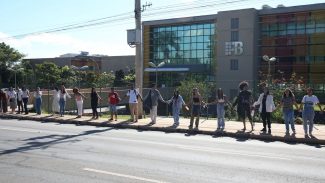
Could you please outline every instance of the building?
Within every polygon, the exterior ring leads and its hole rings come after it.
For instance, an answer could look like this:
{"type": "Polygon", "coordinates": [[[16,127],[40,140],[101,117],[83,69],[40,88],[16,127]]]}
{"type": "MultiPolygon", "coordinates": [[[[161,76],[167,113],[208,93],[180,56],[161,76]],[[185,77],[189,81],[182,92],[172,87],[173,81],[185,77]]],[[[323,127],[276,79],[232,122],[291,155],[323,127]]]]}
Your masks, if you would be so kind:
{"type": "Polygon", "coordinates": [[[170,19],[143,22],[143,50],[144,72],[144,87],[155,80],[156,74],[158,74],[158,84],[168,86],[177,86],[181,80],[188,78],[197,78],[203,81],[216,83],[218,87],[222,87],[227,95],[232,97],[238,94],[238,83],[244,80],[248,81],[252,86],[256,86],[263,74],[268,75],[269,63],[263,60],[263,54],[277,59],[276,63],[270,63],[270,73],[273,78],[289,78],[294,72],[308,84],[319,90],[325,90],[325,3],[290,7],[279,6],[274,8],[265,5],[261,10],[252,9],[246,9],[227,11],[222,11],[212,15],[170,19]],[[157,64],[164,62],[165,66],[153,68],[149,66],[149,62],[157,64]]]}
{"type": "Polygon", "coordinates": [[[91,70],[98,72],[114,72],[118,70],[123,70],[124,72],[128,72],[129,70],[134,69],[135,63],[135,56],[90,56],[87,54],[81,54],[79,55],[75,55],[77,56],[72,55],[68,57],[43,58],[28,59],[24,59],[25,61],[29,61],[32,65],[39,64],[40,64],[46,61],[48,62],[52,62],[61,67],[65,66],[69,66],[70,67],[72,65],[77,67],[88,66],[88,69],[91,70]]]}

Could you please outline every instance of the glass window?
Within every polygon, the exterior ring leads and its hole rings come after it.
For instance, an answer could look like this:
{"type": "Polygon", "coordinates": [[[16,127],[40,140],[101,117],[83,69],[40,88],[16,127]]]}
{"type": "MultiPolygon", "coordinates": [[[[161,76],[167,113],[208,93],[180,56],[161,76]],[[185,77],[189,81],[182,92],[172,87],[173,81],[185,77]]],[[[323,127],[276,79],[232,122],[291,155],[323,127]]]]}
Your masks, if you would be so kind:
{"type": "Polygon", "coordinates": [[[190,43],[191,41],[191,37],[187,36],[189,37],[184,37],[184,41],[182,42],[186,43],[190,43]]]}
{"type": "Polygon", "coordinates": [[[273,31],[278,30],[277,24],[271,24],[270,26],[270,30],[273,31]]]}
{"type": "Polygon", "coordinates": [[[305,22],[298,22],[297,25],[297,29],[305,29],[306,25],[305,27],[305,22]]]}
{"type": "Polygon", "coordinates": [[[204,49],[204,44],[202,43],[196,43],[197,47],[197,49],[204,49]]]}
{"type": "Polygon", "coordinates": [[[211,28],[211,24],[204,24],[204,28],[206,29],[210,29],[211,28]]]}
{"type": "Polygon", "coordinates": [[[211,34],[211,30],[209,29],[204,29],[204,35],[210,35],[211,34]]]}
{"type": "Polygon", "coordinates": [[[320,33],[325,32],[325,27],[321,28],[316,28],[316,33],[320,33]]]}
{"type": "Polygon", "coordinates": [[[196,36],[197,34],[197,30],[191,30],[190,36],[196,36]]]}
{"type": "Polygon", "coordinates": [[[230,62],[230,70],[238,70],[238,60],[236,59],[231,59],[230,62]]]}
{"type": "Polygon", "coordinates": [[[191,50],[196,50],[197,48],[197,44],[195,43],[191,43],[191,50]]]}
{"type": "Polygon", "coordinates": [[[197,58],[203,58],[204,56],[203,50],[197,50],[197,58]]]}
{"type": "Polygon", "coordinates": [[[184,44],[184,50],[190,50],[191,46],[190,48],[190,44],[184,44]]]}
{"type": "Polygon", "coordinates": [[[239,27],[239,18],[231,18],[231,29],[238,29],[239,27]]]}
{"type": "Polygon", "coordinates": [[[192,50],[191,53],[191,58],[197,58],[196,53],[197,52],[192,50]]]}
{"type": "Polygon", "coordinates": [[[197,36],[197,40],[195,41],[199,42],[203,42],[204,38],[203,36],[197,36]]]}
{"type": "Polygon", "coordinates": [[[306,24],[306,28],[315,28],[315,21],[311,20],[309,21],[307,21],[306,24]]]}
{"type": "Polygon", "coordinates": [[[231,41],[238,41],[239,39],[238,31],[231,31],[231,41]]]}
{"type": "Polygon", "coordinates": [[[282,23],[281,22],[278,26],[278,30],[285,30],[286,28],[286,24],[282,23]]]}
{"type": "Polygon", "coordinates": [[[197,42],[197,37],[195,36],[193,37],[191,37],[191,42],[193,43],[197,42]]]}

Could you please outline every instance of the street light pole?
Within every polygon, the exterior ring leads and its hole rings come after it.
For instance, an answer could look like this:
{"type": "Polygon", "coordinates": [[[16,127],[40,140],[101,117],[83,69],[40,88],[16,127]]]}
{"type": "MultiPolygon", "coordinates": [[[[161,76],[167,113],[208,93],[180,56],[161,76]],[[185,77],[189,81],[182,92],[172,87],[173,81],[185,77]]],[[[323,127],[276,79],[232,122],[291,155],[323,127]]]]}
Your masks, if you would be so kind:
{"type": "Polygon", "coordinates": [[[276,58],[274,57],[269,58],[269,56],[265,55],[263,56],[263,60],[264,60],[268,62],[268,84],[270,87],[271,83],[271,62],[277,61],[276,60],[276,58]]]}
{"type": "Polygon", "coordinates": [[[158,81],[158,75],[157,77],[158,73],[158,67],[161,67],[165,65],[165,62],[164,61],[162,62],[157,65],[152,62],[149,62],[149,66],[153,67],[154,69],[155,67],[156,73],[156,82],[155,83],[157,87],[158,81]]]}

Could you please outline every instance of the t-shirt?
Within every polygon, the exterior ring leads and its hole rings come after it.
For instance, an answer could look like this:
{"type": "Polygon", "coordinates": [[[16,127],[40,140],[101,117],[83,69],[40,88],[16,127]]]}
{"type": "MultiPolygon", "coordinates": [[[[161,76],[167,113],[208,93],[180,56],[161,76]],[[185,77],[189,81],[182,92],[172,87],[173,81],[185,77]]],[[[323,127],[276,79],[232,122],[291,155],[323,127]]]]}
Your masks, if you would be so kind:
{"type": "Polygon", "coordinates": [[[29,90],[26,89],[25,91],[22,91],[22,98],[28,98],[29,96],[29,90]]]}
{"type": "Polygon", "coordinates": [[[292,110],[293,109],[294,97],[283,97],[281,101],[282,101],[283,105],[283,109],[285,109],[290,110],[288,109],[292,110]]]}
{"type": "Polygon", "coordinates": [[[115,92],[110,92],[109,95],[109,104],[115,105],[118,104],[118,94],[115,92]]]}
{"type": "Polygon", "coordinates": [[[22,90],[19,89],[17,93],[17,99],[18,101],[22,101],[22,97],[23,93],[22,90]]]}
{"type": "Polygon", "coordinates": [[[129,96],[129,103],[138,103],[137,96],[139,93],[137,90],[129,90],[126,95],[129,96]]]}
{"type": "Polygon", "coordinates": [[[14,91],[8,91],[7,94],[9,98],[16,98],[16,92],[14,91]]]}
{"type": "Polygon", "coordinates": [[[304,107],[315,107],[313,106],[319,103],[319,102],[318,98],[314,95],[310,96],[309,95],[305,95],[302,100],[302,103],[304,103],[304,107]]]}

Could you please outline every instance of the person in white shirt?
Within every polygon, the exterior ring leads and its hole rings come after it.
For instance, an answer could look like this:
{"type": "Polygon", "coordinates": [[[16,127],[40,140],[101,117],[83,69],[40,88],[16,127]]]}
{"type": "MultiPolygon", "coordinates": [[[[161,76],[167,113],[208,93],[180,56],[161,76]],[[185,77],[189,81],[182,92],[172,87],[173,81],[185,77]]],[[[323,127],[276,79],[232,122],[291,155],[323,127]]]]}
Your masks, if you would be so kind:
{"type": "Polygon", "coordinates": [[[61,117],[64,116],[65,108],[66,101],[67,97],[70,98],[71,98],[71,97],[67,91],[66,90],[65,86],[63,85],[61,85],[61,90],[59,92],[59,101],[60,111],[59,109],[61,117]]]}
{"type": "Polygon", "coordinates": [[[9,101],[9,105],[11,109],[11,113],[13,114],[17,106],[17,95],[15,91],[14,91],[12,87],[10,87],[8,92],[7,93],[9,101]]]}
{"type": "Polygon", "coordinates": [[[303,106],[302,114],[304,131],[305,133],[305,137],[308,138],[308,134],[307,132],[309,131],[309,135],[312,137],[313,137],[312,133],[314,124],[314,118],[315,114],[314,110],[314,106],[317,104],[320,109],[321,112],[323,112],[323,110],[321,106],[317,97],[318,96],[313,95],[313,91],[312,88],[308,88],[307,91],[307,95],[304,96],[301,102],[300,108],[300,112],[303,106]],[[308,128],[308,123],[309,125],[309,129],[308,128]]]}
{"type": "Polygon", "coordinates": [[[36,113],[39,115],[41,114],[42,96],[42,90],[41,92],[40,87],[37,87],[36,91],[34,92],[35,106],[36,113]]]}
{"type": "Polygon", "coordinates": [[[52,104],[52,108],[53,116],[55,113],[59,113],[60,107],[59,108],[59,103],[60,95],[59,97],[60,92],[58,88],[59,87],[55,87],[53,91],[53,97],[52,104]]]}
{"type": "Polygon", "coordinates": [[[140,98],[143,102],[143,100],[140,94],[139,93],[138,89],[136,89],[135,90],[134,85],[132,85],[130,91],[129,89],[125,96],[128,96],[129,98],[129,105],[131,117],[131,119],[133,122],[137,122],[138,120],[138,98],[140,98]]]}
{"type": "Polygon", "coordinates": [[[18,110],[17,114],[23,113],[24,111],[22,97],[23,92],[22,91],[18,86],[17,88],[17,100],[18,110]]]}
{"type": "Polygon", "coordinates": [[[27,107],[28,101],[30,96],[28,88],[27,90],[26,87],[22,87],[22,102],[23,100],[25,114],[28,114],[28,110],[27,107]]]}
{"type": "Polygon", "coordinates": [[[266,122],[268,125],[268,133],[271,133],[271,122],[270,117],[271,119],[271,114],[275,109],[275,105],[273,100],[273,96],[270,94],[269,89],[268,87],[264,87],[264,92],[260,94],[258,101],[254,103],[254,107],[256,105],[260,105],[259,110],[259,111],[261,114],[262,119],[263,123],[263,129],[260,131],[265,132],[266,132],[266,122]]]}

